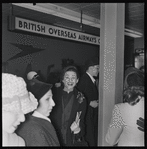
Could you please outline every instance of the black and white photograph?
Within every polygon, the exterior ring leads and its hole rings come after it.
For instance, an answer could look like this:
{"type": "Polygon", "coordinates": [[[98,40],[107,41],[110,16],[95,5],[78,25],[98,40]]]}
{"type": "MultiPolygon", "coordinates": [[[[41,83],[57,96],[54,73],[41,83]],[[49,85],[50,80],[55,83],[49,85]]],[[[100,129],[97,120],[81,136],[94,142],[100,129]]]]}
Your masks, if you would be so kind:
{"type": "Polygon", "coordinates": [[[112,2],[108,3],[43,3],[2,3],[2,124],[2,147],[145,147],[145,132],[144,128],[145,114],[145,106],[144,102],[145,94],[145,77],[147,67],[146,62],[147,54],[145,50],[145,2],[141,1],[137,3],[125,2],[116,3],[112,2]]]}

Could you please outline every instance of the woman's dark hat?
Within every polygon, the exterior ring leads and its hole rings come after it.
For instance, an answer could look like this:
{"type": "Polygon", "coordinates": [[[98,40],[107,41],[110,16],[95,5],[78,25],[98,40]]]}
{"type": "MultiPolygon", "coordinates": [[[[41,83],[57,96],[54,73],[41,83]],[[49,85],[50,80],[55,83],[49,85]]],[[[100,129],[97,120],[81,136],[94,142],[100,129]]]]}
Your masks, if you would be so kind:
{"type": "Polygon", "coordinates": [[[66,72],[71,70],[75,72],[77,74],[77,78],[79,78],[79,74],[77,68],[75,66],[71,65],[66,67],[62,70],[61,77],[61,79],[62,81],[66,72]]]}
{"type": "Polygon", "coordinates": [[[52,84],[48,84],[37,80],[33,80],[31,85],[30,92],[32,92],[32,93],[37,99],[38,100],[39,100],[51,89],[53,85],[52,84]]]}

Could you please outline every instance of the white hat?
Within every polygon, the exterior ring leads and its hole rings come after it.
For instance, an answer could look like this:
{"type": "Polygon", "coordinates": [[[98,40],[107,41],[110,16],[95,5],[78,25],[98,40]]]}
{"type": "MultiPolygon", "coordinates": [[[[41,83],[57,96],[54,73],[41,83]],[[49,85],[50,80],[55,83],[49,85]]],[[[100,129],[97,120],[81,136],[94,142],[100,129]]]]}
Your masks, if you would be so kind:
{"type": "Polygon", "coordinates": [[[32,80],[35,75],[36,75],[38,74],[34,71],[32,71],[27,74],[27,78],[28,80],[32,80]]]}
{"type": "Polygon", "coordinates": [[[3,110],[8,111],[18,111],[22,110],[24,114],[28,113],[35,110],[36,109],[38,104],[37,100],[32,93],[27,91],[26,84],[22,77],[18,77],[15,75],[6,73],[2,73],[2,106],[3,110]]]}

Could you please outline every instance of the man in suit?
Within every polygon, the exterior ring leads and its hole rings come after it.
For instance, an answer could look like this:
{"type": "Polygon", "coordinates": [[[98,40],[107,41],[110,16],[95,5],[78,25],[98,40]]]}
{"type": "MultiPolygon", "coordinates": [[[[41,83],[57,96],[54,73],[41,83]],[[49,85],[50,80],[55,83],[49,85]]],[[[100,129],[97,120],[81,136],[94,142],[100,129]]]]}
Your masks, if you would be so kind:
{"type": "Polygon", "coordinates": [[[88,60],[85,65],[86,67],[86,71],[84,75],[80,78],[78,86],[78,89],[83,93],[87,100],[87,105],[86,122],[86,141],[87,141],[89,146],[97,146],[98,128],[98,89],[96,85],[96,79],[93,77],[97,77],[97,76],[99,72],[99,61],[97,57],[94,58],[89,60],[88,60]]]}

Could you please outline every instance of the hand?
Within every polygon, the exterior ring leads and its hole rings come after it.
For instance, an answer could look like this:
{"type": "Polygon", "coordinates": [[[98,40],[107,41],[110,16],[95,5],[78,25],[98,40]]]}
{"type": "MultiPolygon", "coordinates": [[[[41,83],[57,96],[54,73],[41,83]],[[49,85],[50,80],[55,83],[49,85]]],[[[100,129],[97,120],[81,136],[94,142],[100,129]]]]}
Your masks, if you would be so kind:
{"type": "Polygon", "coordinates": [[[96,100],[94,100],[90,102],[90,106],[94,108],[96,108],[98,105],[98,101],[96,100]]]}
{"type": "Polygon", "coordinates": [[[79,125],[80,119],[78,119],[77,123],[75,120],[70,127],[71,131],[73,131],[75,135],[76,134],[79,133],[81,129],[80,129],[79,125]]]}
{"type": "Polygon", "coordinates": [[[140,117],[139,120],[138,119],[136,124],[140,127],[138,127],[139,130],[144,132],[144,119],[140,117]]]}
{"type": "Polygon", "coordinates": [[[55,83],[55,87],[60,87],[61,85],[60,81],[59,83],[55,83]]]}

